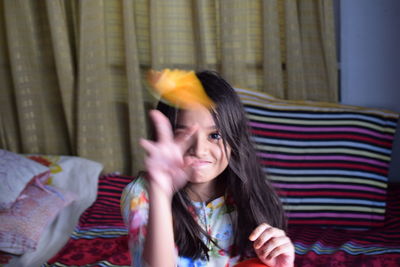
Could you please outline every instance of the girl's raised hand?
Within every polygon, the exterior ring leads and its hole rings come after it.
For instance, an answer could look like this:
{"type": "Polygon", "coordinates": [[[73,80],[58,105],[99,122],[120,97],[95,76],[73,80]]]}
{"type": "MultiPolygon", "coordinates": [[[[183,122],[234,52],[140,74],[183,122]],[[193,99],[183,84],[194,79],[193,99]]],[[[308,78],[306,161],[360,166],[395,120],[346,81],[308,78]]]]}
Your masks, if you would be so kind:
{"type": "Polygon", "coordinates": [[[188,129],[184,134],[180,134],[175,139],[171,124],[167,117],[157,110],[150,111],[150,116],[153,122],[157,135],[157,141],[153,141],[142,139],[141,138],[140,143],[147,153],[145,160],[145,164],[147,171],[150,184],[155,183],[168,197],[172,197],[172,195],[186,184],[191,174],[192,170],[184,161],[183,156],[190,143],[190,138],[196,132],[196,127],[188,129]]]}
{"type": "Polygon", "coordinates": [[[270,267],[290,267],[294,266],[294,247],[291,241],[283,230],[273,227],[265,223],[263,223],[254,229],[248,238],[253,242],[253,246],[258,257],[263,263],[270,267]]]}

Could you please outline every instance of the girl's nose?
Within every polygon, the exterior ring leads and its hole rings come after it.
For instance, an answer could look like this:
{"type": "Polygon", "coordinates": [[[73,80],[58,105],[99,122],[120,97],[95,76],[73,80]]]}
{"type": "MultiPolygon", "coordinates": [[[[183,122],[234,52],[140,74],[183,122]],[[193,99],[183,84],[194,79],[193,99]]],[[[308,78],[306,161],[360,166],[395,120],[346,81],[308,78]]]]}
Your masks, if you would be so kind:
{"type": "Polygon", "coordinates": [[[193,141],[192,145],[189,150],[190,155],[200,157],[206,154],[208,150],[208,146],[207,139],[198,134],[195,134],[195,136],[193,136],[193,141]]]}

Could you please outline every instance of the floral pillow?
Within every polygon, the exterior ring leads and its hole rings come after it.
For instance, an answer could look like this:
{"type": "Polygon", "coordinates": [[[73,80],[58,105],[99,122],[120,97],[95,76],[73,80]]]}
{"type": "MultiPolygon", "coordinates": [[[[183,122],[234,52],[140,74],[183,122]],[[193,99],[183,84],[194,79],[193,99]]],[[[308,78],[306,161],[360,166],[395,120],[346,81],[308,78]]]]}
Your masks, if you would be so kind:
{"type": "Polygon", "coordinates": [[[27,158],[6,150],[0,149],[0,211],[5,211],[11,208],[11,207],[30,182],[44,183],[48,178],[50,173],[49,168],[27,158]]]}
{"type": "Polygon", "coordinates": [[[0,233],[0,250],[11,254],[20,255],[35,250],[42,233],[48,224],[51,223],[56,216],[63,208],[71,203],[75,198],[74,194],[48,185],[41,187],[35,184],[29,184],[23,192],[21,197],[16,201],[10,210],[4,212],[0,212],[0,220],[1,224],[0,233]]]}

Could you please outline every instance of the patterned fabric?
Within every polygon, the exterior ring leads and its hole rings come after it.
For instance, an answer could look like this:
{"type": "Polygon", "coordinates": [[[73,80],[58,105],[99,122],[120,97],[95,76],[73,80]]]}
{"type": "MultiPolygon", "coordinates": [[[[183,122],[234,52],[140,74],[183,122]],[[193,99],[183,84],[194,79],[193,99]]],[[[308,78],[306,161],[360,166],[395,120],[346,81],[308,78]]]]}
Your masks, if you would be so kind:
{"type": "Polygon", "coordinates": [[[265,94],[253,92],[249,90],[237,89],[250,119],[250,125],[258,153],[265,171],[278,190],[291,224],[329,226],[352,228],[365,228],[382,225],[384,219],[388,170],[391,157],[392,146],[398,118],[398,114],[384,111],[316,102],[304,102],[286,101],[275,99],[265,94]]]}
{"type": "Polygon", "coordinates": [[[53,221],[56,216],[63,208],[71,203],[76,197],[71,193],[55,187],[49,186],[40,187],[35,184],[29,184],[23,192],[23,196],[18,199],[9,211],[4,212],[0,212],[0,251],[20,255],[35,250],[42,234],[46,227],[53,221]]]}
{"type": "Polygon", "coordinates": [[[384,226],[379,228],[373,228],[367,231],[357,231],[333,229],[332,228],[324,229],[317,227],[289,226],[289,235],[294,242],[296,253],[296,266],[308,267],[323,266],[400,266],[400,184],[389,184],[388,191],[388,200],[384,226]]]}
{"type": "Polygon", "coordinates": [[[22,192],[27,186],[30,183],[36,183],[39,185],[45,183],[50,173],[49,169],[44,166],[22,156],[6,150],[0,149],[0,211],[5,211],[10,209],[22,192]]]}
{"type": "MultiPolygon", "coordinates": [[[[44,206],[39,205],[36,209],[29,209],[30,202],[26,203],[28,209],[23,206],[21,208],[26,209],[31,216],[24,216],[22,221],[15,225],[18,232],[23,233],[24,227],[22,224],[29,224],[26,231],[30,237],[38,228],[43,227],[40,223],[43,219],[46,226],[40,235],[34,249],[19,256],[8,255],[7,257],[1,257],[0,262],[6,262],[11,260],[11,266],[37,266],[47,261],[59,251],[66,243],[74,227],[78,222],[80,215],[96,201],[99,175],[102,169],[101,164],[88,159],[74,156],[52,155],[23,154],[24,159],[40,165],[51,173],[45,177],[47,179],[35,179],[36,183],[30,183],[37,185],[44,191],[48,192],[52,189],[61,194],[72,193],[75,197],[73,204],[67,206],[60,211],[54,221],[51,216],[46,216],[51,209],[55,208],[58,203],[57,201],[47,201],[52,205],[49,210],[44,206]],[[40,210],[46,209],[45,216],[40,210]]],[[[37,200],[39,196],[35,196],[31,198],[37,200]]],[[[0,219],[0,226],[3,221],[0,219]]]]}
{"type": "MultiPolygon", "coordinates": [[[[178,257],[178,267],[191,266],[213,266],[217,267],[222,266],[228,267],[233,266],[238,262],[239,256],[232,257],[234,235],[233,232],[232,218],[236,215],[233,205],[226,201],[225,197],[220,197],[215,199],[207,204],[203,202],[193,202],[190,211],[198,224],[217,241],[218,246],[209,241],[204,237],[203,242],[208,245],[209,250],[209,261],[199,259],[195,260],[183,257],[178,257]]],[[[129,184],[124,191],[121,200],[121,206],[124,219],[128,226],[130,237],[130,241],[131,254],[133,257],[133,266],[144,266],[141,257],[143,250],[147,224],[149,203],[146,189],[146,180],[143,178],[138,178],[137,180],[129,184]]]]}
{"type": "Polygon", "coordinates": [[[129,176],[117,175],[107,175],[99,178],[98,195],[94,204],[83,213],[69,240],[62,250],[43,266],[114,266],[119,266],[130,267],[130,256],[128,248],[127,230],[121,216],[120,205],[120,199],[122,190],[133,178],[129,176]]]}
{"type": "MultiPolygon", "coordinates": [[[[366,231],[323,229],[318,227],[298,226],[289,225],[289,235],[294,243],[296,251],[295,266],[303,267],[326,266],[398,266],[400,262],[400,246],[398,240],[400,240],[400,185],[389,184],[387,209],[384,226],[366,231]]],[[[108,175],[100,178],[97,202],[82,215],[79,223],[67,244],[55,257],[43,266],[56,266],[60,267],[75,266],[111,266],[115,267],[122,266],[127,267],[131,264],[128,246],[127,230],[120,214],[119,201],[123,189],[134,177],[118,175],[108,175]]]]}

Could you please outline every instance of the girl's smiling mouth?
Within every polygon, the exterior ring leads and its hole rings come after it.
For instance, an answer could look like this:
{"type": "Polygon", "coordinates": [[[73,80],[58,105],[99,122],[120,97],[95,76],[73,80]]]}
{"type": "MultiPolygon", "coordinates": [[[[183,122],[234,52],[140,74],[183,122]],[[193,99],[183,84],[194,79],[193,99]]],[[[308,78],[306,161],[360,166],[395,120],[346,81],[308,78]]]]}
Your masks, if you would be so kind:
{"type": "Polygon", "coordinates": [[[202,168],[208,167],[212,162],[207,160],[194,159],[191,163],[190,165],[191,167],[199,169],[202,168]]]}

